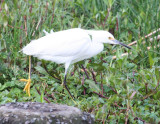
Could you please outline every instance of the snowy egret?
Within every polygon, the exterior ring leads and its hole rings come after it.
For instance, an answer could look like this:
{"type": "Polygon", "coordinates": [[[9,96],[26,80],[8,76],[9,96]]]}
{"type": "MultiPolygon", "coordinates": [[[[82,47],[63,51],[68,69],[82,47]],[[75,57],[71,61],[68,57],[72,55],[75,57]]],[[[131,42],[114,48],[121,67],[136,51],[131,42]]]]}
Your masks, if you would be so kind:
{"type": "MultiPolygon", "coordinates": [[[[60,64],[64,64],[65,66],[65,73],[64,80],[63,84],[66,89],[71,97],[73,98],[67,86],[66,81],[67,75],[67,71],[70,65],[74,63],[82,60],[87,59],[96,55],[102,51],[104,47],[103,43],[114,44],[118,44],[128,48],[131,49],[130,47],[116,40],[112,34],[106,31],[98,30],[86,30],[78,28],[73,28],[75,29],[70,29],[52,33],[54,32],[49,33],[45,32],[46,36],[40,38],[36,40],[31,41],[29,44],[22,49],[22,52],[27,55],[36,57],[40,59],[48,60],[60,64]]],[[[21,79],[21,81],[25,81],[27,82],[24,90],[24,92],[25,90],[30,97],[31,72],[31,57],[29,57],[29,78],[27,79],[21,79]]]]}

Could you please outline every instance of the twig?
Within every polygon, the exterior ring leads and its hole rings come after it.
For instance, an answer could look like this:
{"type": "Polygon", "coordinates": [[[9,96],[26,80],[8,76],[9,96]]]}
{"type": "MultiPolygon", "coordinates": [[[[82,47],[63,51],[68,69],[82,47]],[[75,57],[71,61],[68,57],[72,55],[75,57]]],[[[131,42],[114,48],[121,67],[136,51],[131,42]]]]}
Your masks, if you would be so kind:
{"type": "Polygon", "coordinates": [[[42,19],[40,17],[40,19],[37,24],[36,28],[36,30],[34,30],[33,34],[31,35],[34,36],[35,35],[35,31],[37,30],[40,24],[42,19]]]}
{"type": "Polygon", "coordinates": [[[110,109],[106,117],[106,119],[107,121],[110,114],[110,109]]]}
{"type": "Polygon", "coordinates": [[[46,8],[45,12],[45,16],[44,19],[45,21],[47,17],[48,7],[49,3],[47,1],[46,3],[45,10],[46,8]]]}
{"type": "Polygon", "coordinates": [[[104,90],[103,87],[103,77],[102,73],[100,74],[101,78],[101,90],[102,90],[101,94],[103,95],[104,90]]]}
{"type": "Polygon", "coordinates": [[[107,61],[103,60],[103,57],[100,58],[103,63],[107,63],[107,61]]]}
{"type": "MultiPolygon", "coordinates": [[[[144,40],[146,38],[147,38],[160,31],[160,28],[150,33],[141,39],[144,40]]],[[[137,43],[137,41],[133,41],[132,43],[128,44],[128,46],[131,46],[137,43]]],[[[149,39],[152,41],[153,39],[154,38],[149,39]]],[[[159,36],[159,35],[158,34],[158,36],[159,36]]]]}
{"type": "Polygon", "coordinates": [[[136,92],[135,90],[130,97],[130,99],[133,99],[134,95],[135,97],[136,92]]]}
{"type": "Polygon", "coordinates": [[[116,18],[116,29],[118,32],[119,27],[118,18],[116,18]]]}
{"type": "MultiPolygon", "coordinates": [[[[37,87],[35,87],[35,88],[39,95],[41,95],[41,94],[37,87]]],[[[40,85],[40,87],[41,87],[41,86],[40,85]]]]}
{"type": "MultiPolygon", "coordinates": [[[[144,40],[146,38],[147,38],[160,31],[160,28],[150,33],[141,39],[144,40]]],[[[155,39],[160,40],[160,35],[156,36],[154,38],[150,38],[149,41],[151,42],[155,39]]],[[[128,46],[131,46],[137,43],[137,39],[136,41],[131,42],[133,43],[128,44],[128,46]]],[[[124,53],[120,56],[122,57],[128,55],[128,53],[124,53]]],[[[118,57],[114,56],[113,55],[112,59],[116,59],[118,57]]],[[[148,51],[151,47],[147,47],[148,51]]],[[[154,46],[155,49],[157,46],[154,46]]],[[[145,44],[145,42],[142,43],[145,44]]],[[[132,54],[131,52],[130,54],[132,54]]],[[[159,47],[159,46],[158,45],[158,47],[159,47]]]]}
{"type": "Polygon", "coordinates": [[[126,111],[126,109],[122,109],[121,105],[120,107],[115,101],[114,105],[118,107],[120,109],[121,109],[118,115],[120,115],[120,113],[123,113],[121,112],[126,111]]]}
{"type": "Polygon", "coordinates": [[[135,115],[132,109],[129,110],[131,111],[133,118],[134,116],[134,120],[139,120],[143,122],[145,124],[145,121],[138,117],[135,117],[135,115]]]}
{"type": "Polygon", "coordinates": [[[131,111],[133,118],[134,116],[134,120],[139,120],[143,122],[145,124],[145,121],[138,117],[135,117],[135,115],[132,109],[129,110],[131,111]]]}
{"type": "Polygon", "coordinates": [[[108,12],[106,16],[103,24],[102,25],[104,29],[105,23],[107,20],[110,13],[111,8],[106,9],[108,10],[108,12]]]}
{"type": "Polygon", "coordinates": [[[134,120],[139,120],[143,122],[143,124],[145,124],[145,120],[140,119],[142,118],[136,117],[135,116],[134,120]]]}
{"type": "Polygon", "coordinates": [[[45,64],[44,65],[44,61],[42,61],[42,65],[46,72],[52,77],[58,80],[59,81],[61,81],[61,79],[60,79],[54,75],[51,74],[48,70],[45,64]]]}
{"type": "Polygon", "coordinates": [[[4,1],[5,0],[1,0],[0,7],[0,13],[2,10],[1,6],[4,1]]]}
{"type": "Polygon", "coordinates": [[[103,95],[94,91],[92,92],[94,93],[100,96],[100,97],[108,99],[108,97],[106,97],[103,95]]]}
{"type": "Polygon", "coordinates": [[[94,73],[93,69],[90,69],[92,76],[93,80],[97,85],[96,77],[94,73]]]}
{"type": "Polygon", "coordinates": [[[159,85],[159,80],[155,88],[154,87],[154,91],[148,94],[140,100],[142,100],[142,101],[149,97],[153,95],[158,91],[156,90],[159,85]]]}
{"type": "Polygon", "coordinates": [[[148,83],[145,83],[145,85],[146,95],[148,92],[148,83]]]}
{"type": "MultiPolygon", "coordinates": [[[[84,96],[86,93],[86,88],[84,86],[84,76],[83,74],[82,84],[84,88],[84,92],[83,90],[84,96]]],[[[88,80],[89,78],[89,76],[86,70],[82,64],[81,66],[85,73],[87,77],[88,80]]]]}
{"type": "MultiPolygon", "coordinates": [[[[158,41],[159,39],[160,41],[160,35],[156,36],[154,38],[150,38],[150,40],[148,41],[152,42],[156,37],[158,41]]],[[[125,53],[124,53],[120,56],[122,57],[128,55],[128,53],[125,53]]],[[[114,56],[113,55],[112,59],[116,59],[118,57],[114,56]]],[[[134,45],[132,43],[133,43],[133,42],[131,43],[127,45],[129,46],[134,45]]],[[[159,45],[155,46],[154,47],[154,48],[159,47],[159,45]]],[[[148,51],[151,47],[147,47],[148,51]]],[[[132,52],[129,53],[130,54],[132,54],[132,52]]],[[[145,43],[144,41],[143,44],[145,43]]],[[[136,42],[137,44],[137,41],[136,42]]],[[[136,43],[134,43],[134,44],[135,44],[136,43]]]]}
{"type": "Polygon", "coordinates": [[[25,14],[24,18],[25,30],[26,38],[27,36],[27,16],[25,14]]]}
{"type": "Polygon", "coordinates": [[[121,106],[119,106],[116,102],[113,104],[119,108],[121,108],[121,106]]]}
{"type": "Polygon", "coordinates": [[[83,93],[84,93],[85,96],[86,94],[86,88],[84,86],[84,75],[83,73],[82,83],[81,83],[84,89],[83,93]]]}
{"type": "Polygon", "coordinates": [[[132,81],[130,77],[125,74],[124,72],[120,71],[118,72],[120,72],[132,83],[134,83],[134,81],[132,81]]]}
{"type": "Polygon", "coordinates": [[[158,29],[152,32],[145,36],[145,38],[149,37],[158,32],[159,30],[160,32],[160,28],[158,28],[158,29]]]}
{"type": "Polygon", "coordinates": [[[25,29],[18,27],[14,27],[8,24],[7,25],[8,27],[13,28],[21,29],[21,30],[25,31],[25,29]]]}
{"type": "MultiPolygon", "coordinates": [[[[160,28],[150,33],[141,39],[144,40],[146,38],[147,38],[160,31],[160,28]]],[[[155,38],[150,38],[149,42],[150,41],[151,42],[155,39],[157,38],[158,41],[160,39],[160,35],[157,36],[153,37],[155,38]]],[[[128,46],[131,46],[137,43],[137,39],[136,41],[131,42],[133,43],[128,44],[128,46]]],[[[145,43],[144,41],[143,43],[145,43]]],[[[115,51],[114,50],[114,52],[115,52],[115,51]]]]}
{"type": "Polygon", "coordinates": [[[82,64],[81,66],[85,73],[87,77],[88,80],[89,78],[89,76],[86,70],[82,64]]]}
{"type": "MultiPolygon", "coordinates": [[[[36,90],[39,95],[41,95],[40,89],[39,91],[37,87],[35,87],[36,90]]],[[[45,97],[42,98],[49,103],[51,102],[45,97]]]]}
{"type": "Polygon", "coordinates": [[[21,49],[22,47],[22,43],[23,39],[22,41],[22,36],[21,34],[19,42],[20,46],[21,49]]]}
{"type": "Polygon", "coordinates": [[[155,88],[153,89],[156,90],[159,85],[159,80],[155,88]]]}
{"type": "Polygon", "coordinates": [[[108,86],[111,90],[117,94],[119,93],[110,86],[108,86]]]}
{"type": "Polygon", "coordinates": [[[139,120],[143,122],[145,124],[145,121],[138,117],[135,117],[135,115],[132,109],[129,110],[131,111],[133,118],[134,116],[134,120],[139,120]]]}
{"type": "MultiPolygon", "coordinates": [[[[79,77],[79,79],[81,79],[81,75],[79,69],[75,69],[76,70],[77,70],[79,77]]],[[[77,64],[75,64],[76,68],[77,68],[77,64]]]]}
{"type": "Polygon", "coordinates": [[[54,100],[56,100],[56,99],[53,94],[48,94],[46,95],[54,100]]]}
{"type": "Polygon", "coordinates": [[[47,94],[47,90],[48,86],[46,83],[43,83],[44,87],[44,94],[47,94]]]}
{"type": "MultiPolygon", "coordinates": [[[[160,45],[155,46],[153,47],[155,48],[158,47],[156,48],[160,47],[160,45]]],[[[147,47],[147,50],[150,50],[151,48],[152,47],[147,47]]]]}
{"type": "Polygon", "coordinates": [[[129,123],[128,122],[128,118],[129,112],[128,113],[129,109],[129,102],[128,100],[127,106],[125,119],[125,124],[129,123]]]}
{"type": "MultiPolygon", "coordinates": [[[[157,38],[158,41],[160,39],[160,35],[157,36],[153,37],[155,38],[150,38],[149,42],[150,41],[151,42],[155,39],[157,38]]],[[[129,44],[127,45],[130,46],[131,46],[137,43],[137,41],[135,41],[129,44]]],[[[147,37],[145,36],[146,37],[141,39],[143,40],[146,38],[148,38],[148,34],[147,37]]],[[[142,43],[144,44],[145,42],[145,41],[142,43]]],[[[150,35],[149,34],[149,36],[150,36],[150,35]]]]}
{"type": "Polygon", "coordinates": [[[45,97],[43,97],[45,101],[47,101],[49,103],[51,102],[45,97]]]}
{"type": "Polygon", "coordinates": [[[53,12],[51,22],[52,25],[54,18],[54,9],[53,7],[53,12]]]}
{"type": "Polygon", "coordinates": [[[32,11],[33,5],[30,5],[29,12],[32,13],[32,11]]]}

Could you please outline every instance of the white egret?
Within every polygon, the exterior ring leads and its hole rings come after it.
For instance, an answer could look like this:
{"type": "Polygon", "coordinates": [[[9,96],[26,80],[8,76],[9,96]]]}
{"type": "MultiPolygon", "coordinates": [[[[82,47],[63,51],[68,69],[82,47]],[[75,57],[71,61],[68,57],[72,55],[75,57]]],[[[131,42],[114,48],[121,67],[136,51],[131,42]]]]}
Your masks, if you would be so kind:
{"type": "MultiPolygon", "coordinates": [[[[27,55],[36,57],[40,59],[48,60],[60,64],[64,64],[65,66],[65,75],[63,84],[66,89],[71,97],[73,98],[66,84],[67,72],[69,65],[82,60],[87,59],[96,55],[102,51],[104,47],[103,43],[114,44],[118,44],[126,47],[130,49],[130,47],[116,40],[112,34],[106,31],[98,30],[86,30],[78,28],[74,28],[74,29],[65,30],[57,32],[45,33],[47,35],[36,40],[31,41],[29,44],[22,49],[22,52],[27,55]]],[[[21,81],[25,81],[28,82],[27,83],[24,89],[28,94],[30,96],[31,73],[30,68],[31,70],[31,60],[29,56],[29,77],[27,80],[25,79],[21,79],[21,81]]]]}

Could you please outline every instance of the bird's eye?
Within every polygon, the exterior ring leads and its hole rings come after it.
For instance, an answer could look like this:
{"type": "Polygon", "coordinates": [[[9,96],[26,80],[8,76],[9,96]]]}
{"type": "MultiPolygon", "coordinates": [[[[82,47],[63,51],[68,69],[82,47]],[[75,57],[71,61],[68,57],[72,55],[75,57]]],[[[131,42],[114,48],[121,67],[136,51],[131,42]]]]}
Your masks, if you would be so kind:
{"type": "Polygon", "coordinates": [[[115,39],[111,37],[107,38],[110,40],[114,40],[115,39]]]}

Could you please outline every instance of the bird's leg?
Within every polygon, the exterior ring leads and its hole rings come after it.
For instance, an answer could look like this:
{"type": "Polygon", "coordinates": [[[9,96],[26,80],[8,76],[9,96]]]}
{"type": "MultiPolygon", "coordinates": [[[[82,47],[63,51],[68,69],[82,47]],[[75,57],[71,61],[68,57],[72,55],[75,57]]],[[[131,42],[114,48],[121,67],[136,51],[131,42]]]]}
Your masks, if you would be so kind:
{"type": "Polygon", "coordinates": [[[31,78],[31,56],[29,56],[29,72],[28,79],[20,79],[20,81],[27,82],[23,91],[27,91],[26,92],[30,97],[30,92],[31,78]]]}
{"type": "Polygon", "coordinates": [[[76,105],[77,103],[74,99],[74,98],[70,92],[68,88],[66,82],[67,84],[66,80],[67,76],[67,71],[69,67],[70,63],[71,62],[67,62],[66,64],[65,62],[65,75],[63,85],[69,94],[72,100],[76,105]]]}
{"type": "Polygon", "coordinates": [[[68,88],[66,82],[67,84],[66,80],[67,76],[66,74],[64,78],[64,83],[63,84],[65,88],[69,94],[72,99],[74,100],[74,98],[70,92],[68,88]]]}

